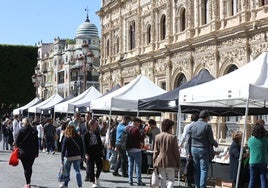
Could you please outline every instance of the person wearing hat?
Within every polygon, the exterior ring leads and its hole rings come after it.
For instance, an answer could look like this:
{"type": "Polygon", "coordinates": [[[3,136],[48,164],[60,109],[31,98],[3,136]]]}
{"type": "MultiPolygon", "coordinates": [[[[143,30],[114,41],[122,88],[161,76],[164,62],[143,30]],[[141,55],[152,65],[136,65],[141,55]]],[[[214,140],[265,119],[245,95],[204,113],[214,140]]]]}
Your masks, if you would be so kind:
{"type": "Polygon", "coordinates": [[[193,158],[194,166],[194,179],[195,187],[198,188],[205,188],[206,186],[209,168],[209,164],[211,160],[210,151],[213,146],[218,147],[218,143],[214,139],[212,130],[211,125],[207,123],[210,119],[210,115],[208,111],[204,110],[199,113],[199,117],[198,121],[192,123],[188,131],[188,135],[189,141],[188,139],[189,147],[189,157],[193,158]]]}

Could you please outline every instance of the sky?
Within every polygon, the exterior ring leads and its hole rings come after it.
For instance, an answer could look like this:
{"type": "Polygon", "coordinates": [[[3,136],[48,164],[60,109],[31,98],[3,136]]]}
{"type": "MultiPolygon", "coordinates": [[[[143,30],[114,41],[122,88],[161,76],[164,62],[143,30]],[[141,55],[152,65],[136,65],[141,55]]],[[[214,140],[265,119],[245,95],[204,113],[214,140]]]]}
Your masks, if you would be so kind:
{"type": "Polygon", "coordinates": [[[100,19],[96,13],[100,8],[102,0],[2,0],[0,7],[0,44],[20,45],[33,46],[41,41],[44,43],[49,43],[53,42],[54,38],[69,39],[73,39],[75,38],[77,27],[86,20],[87,11],[84,9],[88,9],[88,13],[90,22],[96,25],[100,34],[100,19]]]}

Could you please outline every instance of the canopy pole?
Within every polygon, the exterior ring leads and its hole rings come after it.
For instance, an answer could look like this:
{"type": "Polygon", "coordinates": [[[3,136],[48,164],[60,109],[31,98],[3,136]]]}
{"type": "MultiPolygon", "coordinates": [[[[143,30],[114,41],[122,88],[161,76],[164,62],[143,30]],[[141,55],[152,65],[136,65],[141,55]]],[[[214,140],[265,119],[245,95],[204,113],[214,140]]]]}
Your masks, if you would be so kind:
{"type": "MultiPolygon", "coordinates": [[[[107,148],[108,149],[110,141],[110,133],[111,123],[111,119],[112,113],[111,115],[112,110],[110,105],[109,114],[109,123],[108,128],[106,132],[106,135],[105,144],[107,148]]],[[[105,157],[106,159],[106,156],[105,157]]]]}
{"type": "MultiPolygon", "coordinates": [[[[177,125],[178,125],[176,130],[176,134],[178,142],[179,146],[180,144],[180,142],[179,142],[181,135],[181,130],[180,132],[181,128],[181,119],[180,121],[181,117],[181,107],[178,102],[178,106],[177,121],[177,125]]],[[[178,180],[181,180],[180,179],[180,168],[178,168],[178,180]]],[[[179,182],[181,181],[179,181],[177,181],[179,182]]]]}
{"type": "Polygon", "coordinates": [[[53,123],[55,123],[55,111],[53,109],[53,123]]]}
{"type": "MultiPolygon", "coordinates": [[[[220,132],[221,134],[221,125],[220,120],[221,116],[219,116],[217,120],[218,120],[217,127],[218,127],[217,136],[217,141],[220,141],[221,137],[220,132]]],[[[221,122],[222,122],[222,121],[221,120],[221,122]]]]}
{"type": "Polygon", "coordinates": [[[178,103],[178,107],[177,120],[177,126],[178,124],[176,131],[176,135],[178,138],[176,139],[180,140],[181,134],[181,130],[180,132],[181,128],[181,119],[180,121],[181,117],[181,107],[178,103]]]}
{"type": "Polygon", "coordinates": [[[246,105],[245,118],[244,127],[242,139],[239,158],[239,163],[237,172],[236,183],[235,188],[238,188],[239,183],[240,169],[242,164],[243,150],[246,134],[247,118],[248,114],[249,102],[249,97],[248,97],[246,105]]]}

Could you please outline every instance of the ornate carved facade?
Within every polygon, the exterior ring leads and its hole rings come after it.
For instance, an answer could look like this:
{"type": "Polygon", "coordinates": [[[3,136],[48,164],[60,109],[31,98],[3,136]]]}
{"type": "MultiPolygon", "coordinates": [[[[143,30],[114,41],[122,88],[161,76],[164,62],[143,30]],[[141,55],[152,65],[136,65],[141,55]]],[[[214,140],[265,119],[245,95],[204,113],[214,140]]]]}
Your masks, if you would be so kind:
{"type": "Polygon", "coordinates": [[[124,85],[140,74],[144,74],[158,85],[163,87],[168,91],[175,88],[182,82],[190,79],[198,73],[201,69],[205,68],[215,77],[219,77],[233,70],[234,67],[238,68],[256,58],[262,51],[266,51],[268,47],[267,37],[268,23],[268,1],[262,0],[171,0],[102,0],[102,7],[98,12],[101,22],[101,46],[100,81],[100,91],[104,92],[117,84],[124,85]]]}

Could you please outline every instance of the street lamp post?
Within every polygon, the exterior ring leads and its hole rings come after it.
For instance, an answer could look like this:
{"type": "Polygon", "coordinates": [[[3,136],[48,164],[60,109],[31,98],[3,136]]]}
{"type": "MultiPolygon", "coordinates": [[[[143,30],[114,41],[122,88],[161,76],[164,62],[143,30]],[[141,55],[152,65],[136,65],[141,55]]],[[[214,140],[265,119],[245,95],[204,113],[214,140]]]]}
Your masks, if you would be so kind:
{"type": "Polygon", "coordinates": [[[38,99],[40,96],[38,92],[39,85],[40,87],[42,82],[43,76],[43,74],[41,72],[39,67],[37,65],[35,68],[35,73],[36,74],[32,75],[32,81],[34,85],[35,89],[35,94],[38,99]]]}
{"type": "Polygon", "coordinates": [[[83,90],[84,92],[87,88],[87,72],[90,71],[90,75],[92,70],[92,65],[94,56],[93,52],[89,50],[89,45],[86,43],[85,42],[82,46],[82,51],[83,55],[82,55],[77,59],[80,61],[84,61],[82,62],[83,64],[82,68],[83,82],[83,90]]]}

